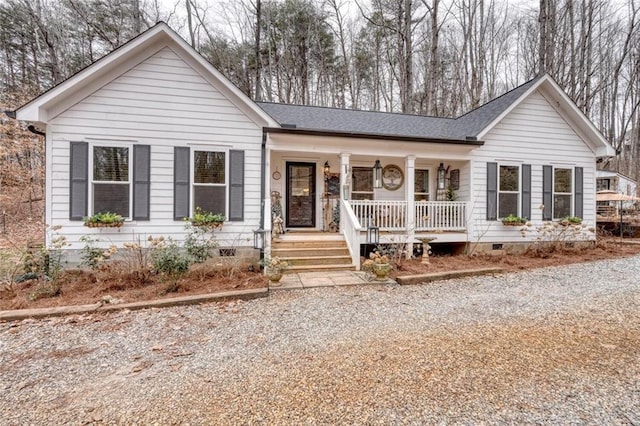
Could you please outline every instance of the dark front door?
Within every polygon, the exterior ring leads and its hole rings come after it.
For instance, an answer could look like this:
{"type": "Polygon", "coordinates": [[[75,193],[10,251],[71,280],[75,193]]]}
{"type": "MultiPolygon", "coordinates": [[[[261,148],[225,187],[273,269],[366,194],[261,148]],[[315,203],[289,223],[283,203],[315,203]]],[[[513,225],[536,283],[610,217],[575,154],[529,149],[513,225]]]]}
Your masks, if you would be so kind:
{"type": "Polygon", "coordinates": [[[287,194],[286,195],[286,228],[315,227],[315,183],[316,167],[315,163],[287,162],[286,175],[287,194]]]}

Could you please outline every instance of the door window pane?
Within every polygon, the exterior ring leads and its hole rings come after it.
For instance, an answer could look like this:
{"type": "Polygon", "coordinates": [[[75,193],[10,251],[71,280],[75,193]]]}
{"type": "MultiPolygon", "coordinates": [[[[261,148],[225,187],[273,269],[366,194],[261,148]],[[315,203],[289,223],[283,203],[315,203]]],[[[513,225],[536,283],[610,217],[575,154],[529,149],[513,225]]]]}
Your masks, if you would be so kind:
{"type": "Polygon", "coordinates": [[[416,201],[429,201],[429,170],[415,169],[414,196],[416,201]]]}
{"type": "Polygon", "coordinates": [[[373,200],[373,169],[365,167],[354,167],[352,170],[352,199],[357,200],[373,200]]]}

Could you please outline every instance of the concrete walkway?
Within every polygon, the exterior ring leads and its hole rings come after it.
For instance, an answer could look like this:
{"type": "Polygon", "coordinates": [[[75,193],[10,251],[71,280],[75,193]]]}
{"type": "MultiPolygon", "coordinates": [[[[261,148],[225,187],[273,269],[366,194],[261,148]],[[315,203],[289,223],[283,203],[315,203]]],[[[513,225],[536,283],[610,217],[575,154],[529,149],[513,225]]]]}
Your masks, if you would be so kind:
{"type": "Polygon", "coordinates": [[[269,285],[269,290],[287,289],[285,290],[321,287],[346,286],[374,284],[379,284],[396,283],[390,279],[384,281],[368,280],[365,272],[357,271],[324,271],[322,272],[305,272],[285,274],[282,278],[278,286],[269,285]]]}

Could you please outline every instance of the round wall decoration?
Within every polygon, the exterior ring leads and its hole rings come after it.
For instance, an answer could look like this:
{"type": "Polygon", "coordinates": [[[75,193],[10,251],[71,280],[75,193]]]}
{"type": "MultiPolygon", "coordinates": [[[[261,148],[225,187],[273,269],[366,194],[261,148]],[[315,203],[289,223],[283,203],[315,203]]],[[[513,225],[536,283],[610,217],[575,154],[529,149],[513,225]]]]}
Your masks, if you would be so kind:
{"type": "Polygon", "coordinates": [[[393,191],[397,190],[403,185],[404,181],[404,176],[403,172],[401,168],[395,165],[388,165],[383,168],[382,174],[382,179],[383,187],[388,190],[393,191]]]}
{"type": "Polygon", "coordinates": [[[278,170],[277,167],[275,172],[273,172],[272,177],[275,180],[279,180],[281,178],[281,174],[278,170]]]}

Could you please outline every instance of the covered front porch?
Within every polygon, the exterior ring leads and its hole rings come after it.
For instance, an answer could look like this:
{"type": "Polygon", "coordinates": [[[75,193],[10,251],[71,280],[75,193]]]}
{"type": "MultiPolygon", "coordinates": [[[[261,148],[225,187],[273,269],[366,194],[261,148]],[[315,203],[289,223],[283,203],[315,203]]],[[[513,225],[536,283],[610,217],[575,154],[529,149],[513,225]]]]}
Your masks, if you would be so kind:
{"type": "Polygon", "coordinates": [[[289,149],[271,149],[268,156],[268,188],[270,196],[265,206],[265,216],[271,218],[271,223],[265,223],[265,230],[270,231],[273,239],[281,232],[286,233],[304,231],[310,239],[314,232],[333,232],[341,234],[345,239],[355,265],[359,264],[360,248],[361,244],[413,243],[425,239],[441,242],[466,242],[470,211],[469,198],[470,160],[452,157],[419,157],[415,155],[398,156],[342,153],[317,153],[313,155],[289,149]],[[379,237],[378,241],[370,241],[371,230],[379,237]]]}

